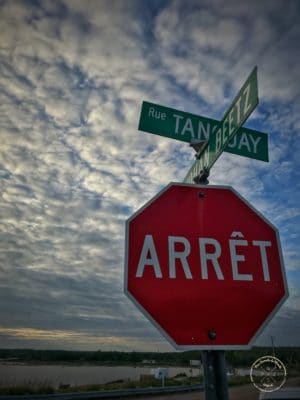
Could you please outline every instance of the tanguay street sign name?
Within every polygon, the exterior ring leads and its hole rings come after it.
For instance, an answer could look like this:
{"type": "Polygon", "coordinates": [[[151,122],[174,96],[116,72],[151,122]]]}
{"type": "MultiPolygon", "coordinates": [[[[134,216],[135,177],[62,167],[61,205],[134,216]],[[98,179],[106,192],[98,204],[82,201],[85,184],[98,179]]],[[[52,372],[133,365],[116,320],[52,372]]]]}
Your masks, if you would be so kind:
{"type": "Polygon", "coordinates": [[[184,180],[185,183],[194,183],[195,179],[201,175],[205,169],[209,171],[226,147],[254,109],[258,103],[257,71],[257,67],[255,67],[244,84],[216,129],[212,132],[206,145],[196,161],[189,170],[184,180]]]}
{"type": "MultiPolygon", "coordinates": [[[[219,125],[220,121],[171,108],[149,102],[144,101],[142,105],[138,130],[174,139],[189,143],[193,140],[203,141],[208,140],[210,136],[216,129],[219,125]]],[[[268,152],[268,134],[250,129],[241,127],[223,151],[267,162],[269,161],[268,152]]]]}

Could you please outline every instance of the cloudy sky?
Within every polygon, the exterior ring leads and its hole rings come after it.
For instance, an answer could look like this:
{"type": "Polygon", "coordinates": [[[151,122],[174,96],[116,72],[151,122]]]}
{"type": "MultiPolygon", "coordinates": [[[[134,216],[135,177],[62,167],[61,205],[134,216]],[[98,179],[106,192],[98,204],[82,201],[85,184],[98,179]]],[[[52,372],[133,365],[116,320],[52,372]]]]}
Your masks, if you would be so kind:
{"type": "Polygon", "coordinates": [[[268,133],[269,163],[227,153],[223,154],[212,169],[210,183],[231,185],[279,228],[290,293],[290,297],[257,343],[271,345],[271,334],[276,344],[300,345],[300,292],[299,243],[300,209],[299,205],[300,97],[300,4],[298,0],[256,0],[252,1],[218,0],[88,0],[34,0],[30,1],[0,0],[0,180],[0,236],[0,347],[123,350],[172,350],[168,343],[125,296],[123,288],[125,220],[170,181],[182,181],[194,159],[193,150],[186,143],[138,131],[138,121],[143,100],[216,119],[221,118],[254,66],[258,67],[259,105],[246,122],[245,127],[268,133]]]}

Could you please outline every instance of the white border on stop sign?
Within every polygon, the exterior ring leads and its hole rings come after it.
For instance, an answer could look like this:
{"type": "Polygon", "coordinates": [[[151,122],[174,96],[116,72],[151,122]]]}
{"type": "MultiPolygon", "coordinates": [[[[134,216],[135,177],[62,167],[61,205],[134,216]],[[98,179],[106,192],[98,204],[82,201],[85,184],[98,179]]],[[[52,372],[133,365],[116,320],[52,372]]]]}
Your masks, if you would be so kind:
{"type": "Polygon", "coordinates": [[[224,185],[201,185],[171,182],[160,191],[134,213],[126,220],[125,231],[125,257],[124,280],[124,293],[135,305],[141,312],[158,330],[173,347],[177,350],[227,350],[250,349],[253,345],[254,342],[260,335],[273,318],[278,311],[289,296],[289,294],[283,258],[279,233],[278,229],[263,215],[232,187],[224,185]],[[154,319],[147,311],[135,298],[127,289],[128,285],[128,251],[129,223],[134,219],[145,209],[172,186],[178,186],[202,189],[228,189],[231,191],[254,212],[268,225],[275,231],[277,242],[285,294],[273,310],[268,316],[256,332],[247,345],[178,345],[154,319]]]}

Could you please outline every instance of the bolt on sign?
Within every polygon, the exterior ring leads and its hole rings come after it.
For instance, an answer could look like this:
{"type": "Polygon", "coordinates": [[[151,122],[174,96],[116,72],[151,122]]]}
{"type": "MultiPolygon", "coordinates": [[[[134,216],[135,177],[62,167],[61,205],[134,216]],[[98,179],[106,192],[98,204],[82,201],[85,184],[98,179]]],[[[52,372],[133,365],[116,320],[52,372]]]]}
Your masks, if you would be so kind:
{"type": "Polygon", "coordinates": [[[143,313],[164,335],[177,349],[223,349],[248,348],[284,302],[288,294],[278,232],[275,227],[231,187],[190,185],[171,183],[129,218],[126,223],[125,264],[125,292],[143,313]]]}

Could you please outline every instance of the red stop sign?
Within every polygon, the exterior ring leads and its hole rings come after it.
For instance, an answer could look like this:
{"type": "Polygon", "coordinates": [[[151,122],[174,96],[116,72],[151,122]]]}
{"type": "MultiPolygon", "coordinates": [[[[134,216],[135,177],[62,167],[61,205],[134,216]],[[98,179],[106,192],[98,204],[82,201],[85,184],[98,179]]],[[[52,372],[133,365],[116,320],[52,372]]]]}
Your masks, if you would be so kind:
{"type": "Polygon", "coordinates": [[[177,348],[224,349],[249,347],[288,296],[288,291],[277,229],[256,210],[231,187],[209,186],[201,186],[171,183],[126,221],[125,291],[148,319],[155,324],[171,343],[177,348]]]}

